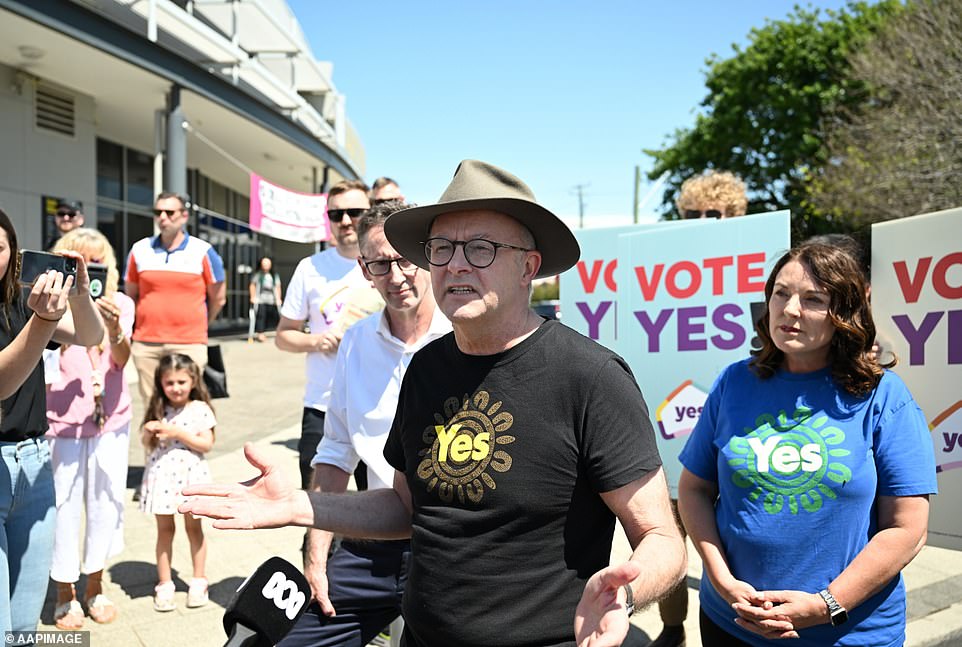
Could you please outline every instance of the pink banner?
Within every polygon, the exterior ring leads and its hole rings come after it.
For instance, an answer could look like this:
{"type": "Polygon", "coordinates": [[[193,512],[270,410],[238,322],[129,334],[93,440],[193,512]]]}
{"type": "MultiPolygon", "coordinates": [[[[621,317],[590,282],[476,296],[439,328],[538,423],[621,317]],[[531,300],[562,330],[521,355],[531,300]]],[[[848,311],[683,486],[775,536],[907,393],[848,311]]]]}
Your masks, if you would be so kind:
{"type": "Polygon", "coordinates": [[[314,242],[330,239],[330,228],[326,210],[327,194],[309,194],[293,191],[268,182],[256,174],[250,174],[250,211],[249,222],[252,230],[277,238],[297,242],[314,242]]]}

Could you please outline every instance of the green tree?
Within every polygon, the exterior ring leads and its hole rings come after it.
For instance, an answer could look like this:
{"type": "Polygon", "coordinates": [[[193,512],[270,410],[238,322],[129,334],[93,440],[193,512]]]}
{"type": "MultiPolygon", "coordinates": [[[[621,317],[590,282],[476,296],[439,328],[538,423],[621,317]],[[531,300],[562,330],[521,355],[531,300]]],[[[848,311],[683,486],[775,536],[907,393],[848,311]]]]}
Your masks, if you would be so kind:
{"type": "Polygon", "coordinates": [[[838,106],[854,106],[866,101],[869,95],[863,82],[851,78],[848,57],[872,37],[889,19],[903,10],[900,0],[883,0],[879,3],[853,2],[840,12],[812,10],[798,7],[785,20],[767,21],[764,27],[751,30],[746,48],[733,45],[734,55],[724,60],[715,55],[707,60],[706,94],[692,128],[676,130],[662,149],[644,151],[656,161],[649,175],[652,180],[668,170],[670,174],[663,200],[666,215],[672,212],[673,199],[683,181],[707,168],[730,170],[744,178],[749,192],[749,212],[790,208],[793,215],[793,234],[798,238],[838,229],[817,207],[805,201],[805,182],[812,169],[821,167],[826,159],[821,126],[826,114],[838,115],[838,106]]]}
{"type": "Polygon", "coordinates": [[[869,44],[849,57],[854,78],[870,88],[873,101],[849,110],[840,107],[838,115],[826,121],[828,163],[814,171],[809,186],[811,206],[854,229],[873,222],[962,206],[962,125],[957,108],[962,105],[962,0],[920,0],[908,5],[907,10],[892,20],[869,44]]]}

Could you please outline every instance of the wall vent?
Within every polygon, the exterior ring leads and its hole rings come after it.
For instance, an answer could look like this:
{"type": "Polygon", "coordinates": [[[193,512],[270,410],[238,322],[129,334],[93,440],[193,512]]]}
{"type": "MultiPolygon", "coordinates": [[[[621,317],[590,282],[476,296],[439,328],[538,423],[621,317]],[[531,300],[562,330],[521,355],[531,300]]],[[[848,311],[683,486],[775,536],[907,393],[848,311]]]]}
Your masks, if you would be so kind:
{"type": "Polygon", "coordinates": [[[38,129],[63,134],[71,137],[75,135],[76,120],[75,109],[75,98],[71,95],[38,82],[35,93],[35,124],[38,129]]]}

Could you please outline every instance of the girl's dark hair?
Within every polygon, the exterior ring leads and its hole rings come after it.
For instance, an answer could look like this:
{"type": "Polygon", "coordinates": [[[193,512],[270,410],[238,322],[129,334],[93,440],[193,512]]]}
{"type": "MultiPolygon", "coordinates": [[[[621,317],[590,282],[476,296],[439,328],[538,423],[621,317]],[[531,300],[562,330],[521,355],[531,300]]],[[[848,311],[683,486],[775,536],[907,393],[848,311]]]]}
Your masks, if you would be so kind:
{"type": "MultiPolygon", "coordinates": [[[[877,386],[885,368],[893,367],[896,361],[880,364],[873,349],[876,331],[869,304],[866,280],[856,260],[846,251],[837,247],[816,242],[805,242],[781,256],[772,270],[765,287],[766,305],[770,303],[776,278],[784,266],[795,260],[806,266],[819,286],[825,289],[830,297],[828,316],[835,329],[830,345],[829,361],[834,381],[847,393],[857,396],[866,395],[877,386]]],[[[775,346],[770,333],[770,313],[766,307],[766,313],[756,322],[756,330],[762,345],[760,351],[753,351],[752,368],[763,379],[771,378],[784,362],[784,353],[775,346]]]]}
{"type": "MultiPolygon", "coordinates": [[[[204,382],[200,367],[187,355],[179,353],[170,353],[162,357],[154,373],[154,389],[146,408],[142,425],[155,420],[161,421],[164,417],[166,402],[162,384],[163,376],[170,371],[186,371],[192,379],[192,386],[189,396],[190,401],[198,400],[204,402],[213,409],[208,391],[204,382]]],[[[147,449],[154,449],[156,445],[156,437],[151,434],[147,449]]]]}
{"type": "Polygon", "coordinates": [[[2,313],[0,320],[6,331],[11,332],[11,318],[10,308],[21,298],[16,273],[16,268],[19,248],[16,232],[10,219],[4,211],[0,208],[0,227],[7,235],[10,255],[6,270],[0,280],[0,309],[2,313]]]}

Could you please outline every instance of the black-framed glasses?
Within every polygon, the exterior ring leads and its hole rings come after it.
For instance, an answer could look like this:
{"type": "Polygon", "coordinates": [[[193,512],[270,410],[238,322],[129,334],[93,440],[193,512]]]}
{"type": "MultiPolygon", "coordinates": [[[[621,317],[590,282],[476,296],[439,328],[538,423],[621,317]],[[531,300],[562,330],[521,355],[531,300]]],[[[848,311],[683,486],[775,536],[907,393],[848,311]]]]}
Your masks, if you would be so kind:
{"type": "Polygon", "coordinates": [[[182,211],[184,209],[164,209],[154,208],[153,211],[155,217],[166,216],[169,218],[172,218],[182,211]]]}
{"type": "Polygon", "coordinates": [[[417,265],[406,258],[400,257],[395,259],[378,259],[369,261],[362,260],[365,267],[372,276],[382,276],[391,273],[391,264],[396,264],[402,273],[407,274],[417,270],[417,265]]]}
{"type": "Polygon", "coordinates": [[[724,213],[719,210],[714,209],[704,210],[694,210],[690,209],[684,211],[684,219],[699,219],[703,217],[715,219],[720,219],[724,213]]]}
{"type": "Polygon", "coordinates": [[[451,261],[457,246],[462,246],[465,258],[469,264],[476,268],[481,269],[488,267],[494,262],[498,248],[512,249],[527,252],[535,250],[513,245],[495,242],[480,238],[473,239],[468,241],[452,240],[441,237],[433,237],[424,242],[425,256],[430,264],[436,266],[445,266],[451,261]]]}
{"type": "Polygon", "coordinates": [[[366,208],[349,208],[347,209],[329,209],[327,212],[330,220],[336,222],[340,222],[346,214],[351,220],[358,219],[369,210],[366,208]]]}
{"type": "Polygon", "coordinates": [[[76,217],[78,214],[78,212],[74,210],[72,211],[57,211],[55,216],[69,219],[76,217]]]}

